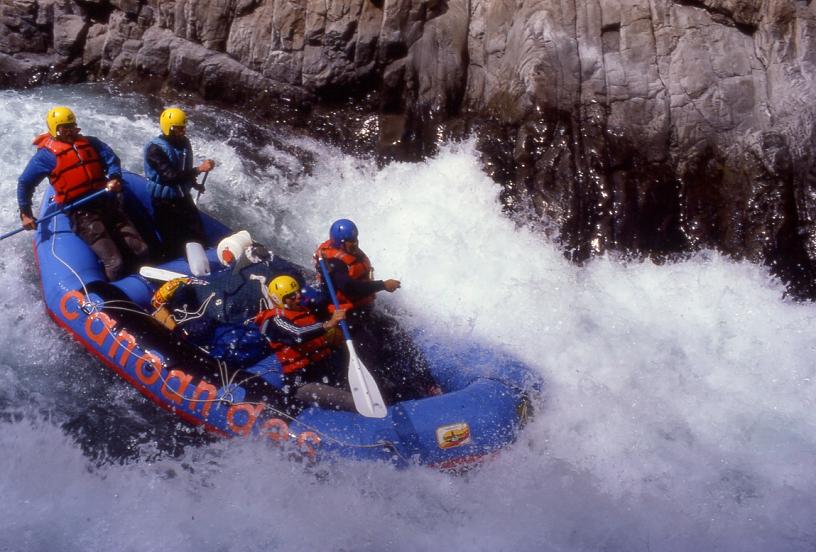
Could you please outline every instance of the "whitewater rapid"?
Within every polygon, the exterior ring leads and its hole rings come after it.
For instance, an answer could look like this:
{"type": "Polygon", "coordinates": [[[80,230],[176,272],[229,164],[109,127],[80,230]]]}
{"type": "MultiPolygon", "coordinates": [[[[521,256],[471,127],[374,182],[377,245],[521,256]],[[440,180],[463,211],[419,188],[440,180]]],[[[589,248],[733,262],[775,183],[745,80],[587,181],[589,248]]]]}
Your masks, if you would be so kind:
{"type": "MultiPolygon", "coordinates": [[[[515,444],[486,465],[461,477],[417,467],[399,471],[387,465],[345,462],[309,469],[253,441],[209,439],[157,409],[63,334],[44,312],[28,233],[0,243],[0,551],[397,550],[813,550],[816,546],[816,409],[814,405],[814,305],[784,300],[784,288],[763,268],[705,252],[679,264],[625,263],[606,256],[580,267],[567,263],[555,243],[502,215],[498,185],[485,176],[472,143],[450,144],[426,163],[377,165],[373,160],[347,156],[319,141],[276,128],[262,134],[231,113],[187,106],[193,123],[189,131],[198,159],[210,157],[218,161],[200,205],[235,228],[245,228],[277,252],[305,265],[334,218],[351,217],[361,229],[361,246],[372,258],[378,278],[400,278],[403,289],[382,299],[401,311],[405,325],[423,325],[440,340],[476,339],[503,348],[531,366],[545,383],[534,417],[515,444]]],[[[97,136],[114,147],[127,169],[141,172],[141,146],[156,133],[160,106],[151,98],[114,94],[100,87],[76,86],[0,92],[0,221],[4,230],[17,226],[16,179],[33,151],[29,141],[43,130],[43,114],[55,103],[73,107],[85,134],[97,136]]]]}

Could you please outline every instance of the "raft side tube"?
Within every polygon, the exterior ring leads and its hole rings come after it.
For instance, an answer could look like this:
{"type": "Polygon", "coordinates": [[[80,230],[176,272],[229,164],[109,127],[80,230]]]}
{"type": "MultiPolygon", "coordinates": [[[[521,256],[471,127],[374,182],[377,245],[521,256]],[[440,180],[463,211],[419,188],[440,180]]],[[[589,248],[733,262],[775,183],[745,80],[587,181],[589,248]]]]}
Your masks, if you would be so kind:
{"type": "Polygon", "coordinates": [[[498,380],[510,387],[517,387],[523,389],[539,389],[543,382],[532,373],[528,367],[509,353],[498,348],[488,348],[476,343],[459,341],[432,342],[421,332],[413,338],[424,352],[432,374],[441,387],[446,390],[464,389],[479,379],[486,378],[498,380]]]}
{"type": "MultiPolygon", "coordinates": [[[[388,408],[388,417],[381,419],[365,418],[355,413],[330,411],[313,408],[308,409],[297,416],[297,422],[332,439],[324,440],[326,447],[320,452],[331,453],[333,440],[344,443],[356,458],[382,459],[390,455],[399,457],[404,463],[437,464],[464,456],[481,457],[514,441],[524,398],[520,391],[493,380],[480,379],[463,389],[434,397],[399,403],[388,408]]],[[[347,456],[350,451],[346,450],[342,453],[347,456]]]]}

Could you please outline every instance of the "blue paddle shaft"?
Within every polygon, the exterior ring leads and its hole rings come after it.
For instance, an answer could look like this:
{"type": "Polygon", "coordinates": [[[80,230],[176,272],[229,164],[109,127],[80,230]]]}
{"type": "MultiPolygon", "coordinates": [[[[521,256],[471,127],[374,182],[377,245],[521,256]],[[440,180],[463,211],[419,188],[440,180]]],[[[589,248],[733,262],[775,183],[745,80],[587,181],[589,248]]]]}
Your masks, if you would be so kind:
{"type": "MultiPolygon", "coordinates": [[[[338,311],[340,308],[339,302],[330,276],[323,258],[319,255],[318,259],[319,265],[323,274],[330,296],[335,307],[338,311]]],[[[343,332],[344,337],[346,341],[351,341],[351,336],[345,320],[341,320],[339,324],[343,332]]]]}
{"type": "MultiPolygon", "coordinates": [[[[51,214],[36,220],[35,224],[39,225],[39,224],[48,220],[60,214],[65,213],[102,195],[107,192],[107,189],[103,188],[84,197],[70,204],[64,206],[55,212],[51,214]]],[[[24,226],[14,230],[0,236],[0,240],[2,240],[25,230],[24,226]]]]}

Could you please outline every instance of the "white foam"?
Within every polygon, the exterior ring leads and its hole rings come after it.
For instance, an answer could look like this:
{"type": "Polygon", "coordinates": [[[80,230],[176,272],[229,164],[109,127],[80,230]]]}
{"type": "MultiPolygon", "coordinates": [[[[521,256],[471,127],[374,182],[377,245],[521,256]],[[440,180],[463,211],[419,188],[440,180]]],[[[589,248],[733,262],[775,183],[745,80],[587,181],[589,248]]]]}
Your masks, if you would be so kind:
{"type": "MultiPolygon", "coordinates": [[[[352,217],[361,229],[360,243],[373,260],[378,276],[400,278],[403,289],[382,299],[404,310],[406,324],[424,324],[442,338],[466,336],[502,347],[529,364],[544,380],[545,392],[519,442],[479,471],[456,479],[420,468],[397,472],[383,465],[344,463],[327,468],[328,478],[320,479],[255,443],[221,442],[188,450],[179,459],[145,454],[137,461],[94,468],[60,428],[59,399],[81,400],[83,395],[58,383],[60,362],[78,364],[85,374],[105,368],[66,341],[42,311],[28,240],[20,237],[0,244],[6,253],[0,263],[0,300],[4,306],[0,344],[0,406],[23,413],[23,422],[0,422],[0,548],[46,550],[57,541],[64,550],[138,549],[359,550],[452,548],[474,550],[808,550],[816,543],[811,514],[816,511],[814,375],[814,306],[782,300],[784,290],[763,268],[704,252],[681,264],[625,263],[603,257],[580,267],[568,263],[548,239],[506,219],[498,202],[499,187],[482,172],[472,143],[453,144],[425,163],[378,166],[371,161],[352,158],[310,139],[287,138],[287,152],[266,144],[261,155],[282,165],[262,165],[240,158],[235,143],[214,137],[216,129],[197,124],[191,132],[196,151],[220,161],[202,205],[304,264],[335,218],[352,217]],[[314,163],[285,186],[281,176],[297,169],[291,150],[312,154],[314,163]],[[53,413],[43,422],[24,400],[53,413]]],[[[14,183],[32,150],[27,142],[39,129],[43,112],[63,93],[76,103],[81,127],[114,145],[126,166],[139,169],[141,146],[155,132],[152,121],[125,113],[145,106],[137,97],[101,99],[83,87],[0,93],[0,122],[8,130],[0,139],[0,218],[15,225],[14,183]]],[[[119,386],[126,409],[140,401],[123,383],[111,378],[98,385],[119,386]]]]}

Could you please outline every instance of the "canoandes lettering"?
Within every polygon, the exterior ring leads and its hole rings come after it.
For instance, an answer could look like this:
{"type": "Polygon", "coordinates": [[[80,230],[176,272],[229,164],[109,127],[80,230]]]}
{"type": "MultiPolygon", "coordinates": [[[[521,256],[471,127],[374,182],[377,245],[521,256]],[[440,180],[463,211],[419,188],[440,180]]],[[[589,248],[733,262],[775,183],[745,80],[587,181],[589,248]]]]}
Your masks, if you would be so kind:
{"type": "MultiPolygon", "coordinates": [[[[217,403],[218,390],[216,386],[204,380],[196,382],[194,376],[176,367],[165,374],[164,359],[159,353],[141,347],[137,338],[123,328],[116,331],[116,322],[105,313],[95,310],[87,314],[82,307],[85,302],[85,296],[76,290],[64,293],[59,303],[59,312],[64,319],[73,324],[74,330],[81,326],[80,339],[96,346],[97,351],[115,365],[123,369],[147,390],[161,380],[162,384],[157,392],[149,391],[152,396],[163,401],[171,409],[181,408],[205,421],[209,420],[213,404],[217,403]],[[78,319],[85,315],[84,324],[78,319]],[[111,343],[105,347],[107,339],[111,343]]],[[[284,443],[292,439],[305,456],[314,460],[321,438],[310,430],[297,435],[292,433],[286,421],[278,418],[260,419],[265,409],[265,404],[238,403],[230,405],[225,416],[227,429],[238,436],[250,435],[256,424],[260,423],[259,434],[274,443],[284,443]]]]}

